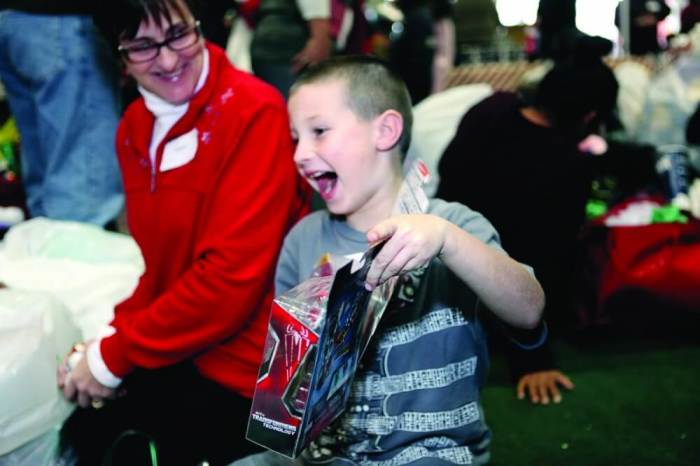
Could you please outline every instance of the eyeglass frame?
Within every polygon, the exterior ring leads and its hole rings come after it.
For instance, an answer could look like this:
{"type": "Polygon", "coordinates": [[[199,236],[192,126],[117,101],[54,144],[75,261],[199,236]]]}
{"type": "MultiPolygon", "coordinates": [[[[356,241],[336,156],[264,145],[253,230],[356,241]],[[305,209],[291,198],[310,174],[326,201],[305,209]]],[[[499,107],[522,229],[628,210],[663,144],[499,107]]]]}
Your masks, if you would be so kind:
{"type": "Polygon", "coordinates": [[[201,26],[199,20],[195,20],[194,24],[191,25],[185,30],[181,32],[185,33],[174,37],[171,37],[159,42],[154,42],[148,48],[155,48],[156,52],[153,57],[145,60],[134,61],[129,58],[129,51],[130,47],[121,45],[117,46],[117,50],[126,61],[133,64],[140,64],[149,62],[155,60],[159,55],[162,47],[168,47],[171,51],[176,52],[182,51],[196,44],[197,40],[202,36],[201,26]],[[185,35],[189,34],[194,31],[197,37],[193,43],[179,49],[175,49],[171,47],[171,43],[185,35]]]}

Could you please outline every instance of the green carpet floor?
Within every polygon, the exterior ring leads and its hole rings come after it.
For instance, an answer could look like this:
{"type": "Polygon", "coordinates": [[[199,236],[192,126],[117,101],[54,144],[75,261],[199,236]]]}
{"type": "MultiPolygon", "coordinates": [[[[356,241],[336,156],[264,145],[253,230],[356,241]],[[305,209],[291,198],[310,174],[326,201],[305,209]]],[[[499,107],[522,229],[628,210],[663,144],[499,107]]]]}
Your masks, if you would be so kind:
{"type": "Polygon", "coordinates": [[[700,466],[700,345],[699,340],[682,342],[671,339],[652,339],[636,337],[610,337],[593,342],[575,343],[555,342],[554,347],[560,367],[572,378],[577,388],[565,394],[561,405],[537,406],[516,399],[502,355],[494,354],[487,386],[483,393],[483,403],[487,422],[493,431],[492,462],[493,466],[648,466],[700,466]]]}

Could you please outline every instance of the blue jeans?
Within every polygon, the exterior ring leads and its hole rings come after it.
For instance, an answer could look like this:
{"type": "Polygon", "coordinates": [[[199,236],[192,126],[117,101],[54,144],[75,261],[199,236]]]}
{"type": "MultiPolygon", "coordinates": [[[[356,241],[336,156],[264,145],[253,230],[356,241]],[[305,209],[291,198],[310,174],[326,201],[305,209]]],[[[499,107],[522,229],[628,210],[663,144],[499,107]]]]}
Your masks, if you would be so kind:
{"type": "Polygon", "coordinates": [[[55,219],[80,221],[103,225],[119,216],[124,201],[122,184],[115,151],[115,134],[120,112],[120,103],[116,62],[88,16],[30,14],[3,9],[0,13],[0,77],[6,89],[8,102],[21,134],[20,154],[22,179],[27,197],[27,205],[31,216],[43,216],[55,219]]]}

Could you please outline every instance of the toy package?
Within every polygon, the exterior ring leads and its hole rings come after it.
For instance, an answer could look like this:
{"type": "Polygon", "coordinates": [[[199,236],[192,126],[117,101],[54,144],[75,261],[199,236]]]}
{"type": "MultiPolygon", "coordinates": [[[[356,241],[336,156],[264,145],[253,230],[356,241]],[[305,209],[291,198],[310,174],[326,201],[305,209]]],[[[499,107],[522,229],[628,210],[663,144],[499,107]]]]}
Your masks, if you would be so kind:
{"type": "Polygon", "coordinates": [[[360,359],[390,298],[394,282],[388,282],[371,292],[365,289],[365,278],[370,265],[380,246],[376,246],[367,251],[360,260],[351,262],[340,268],[334,276],[314,277],[274,299],[269,327],[248,425],[247,439],[294,459],[327,425],[341,414],[350,393],[351,382],[360,359]]]}
{"type": "MultiPolygon", "coordinates": [[[[334,273],[330,259],[321,263],[315,275],[274,299],[269,326],[248,425],[247,439],[291,458],[296,458],[306,446],[343,412],[350,394],[351,384],[359,362],[390,299],[396,283],[396,276],[370,292],[365,287],[366,276],[372,261],[382,246],[382,242],[369,248],[362,257],[346,264],[334,273]]],[[[427,201],[421,188],[427,177],[425,166],[420,162],[404,182],[396,208],[396,213],[413,213],[426,211],[427,201]]]]}

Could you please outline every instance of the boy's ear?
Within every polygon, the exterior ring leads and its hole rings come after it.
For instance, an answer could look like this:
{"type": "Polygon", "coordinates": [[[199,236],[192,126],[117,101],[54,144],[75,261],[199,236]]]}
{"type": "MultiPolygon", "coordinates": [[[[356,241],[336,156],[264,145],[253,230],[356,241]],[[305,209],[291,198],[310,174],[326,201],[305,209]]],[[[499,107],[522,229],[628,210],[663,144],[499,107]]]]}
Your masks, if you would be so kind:
{"type": "Polygon", "coordinates": [[[378,150],[383,151],[388,151],[392,149],[398,144],[403,132],[403,118],[401,114],[395,110],[390,109],[375,118],[375,128],[376,136],[375,143],[378,150]]]}

